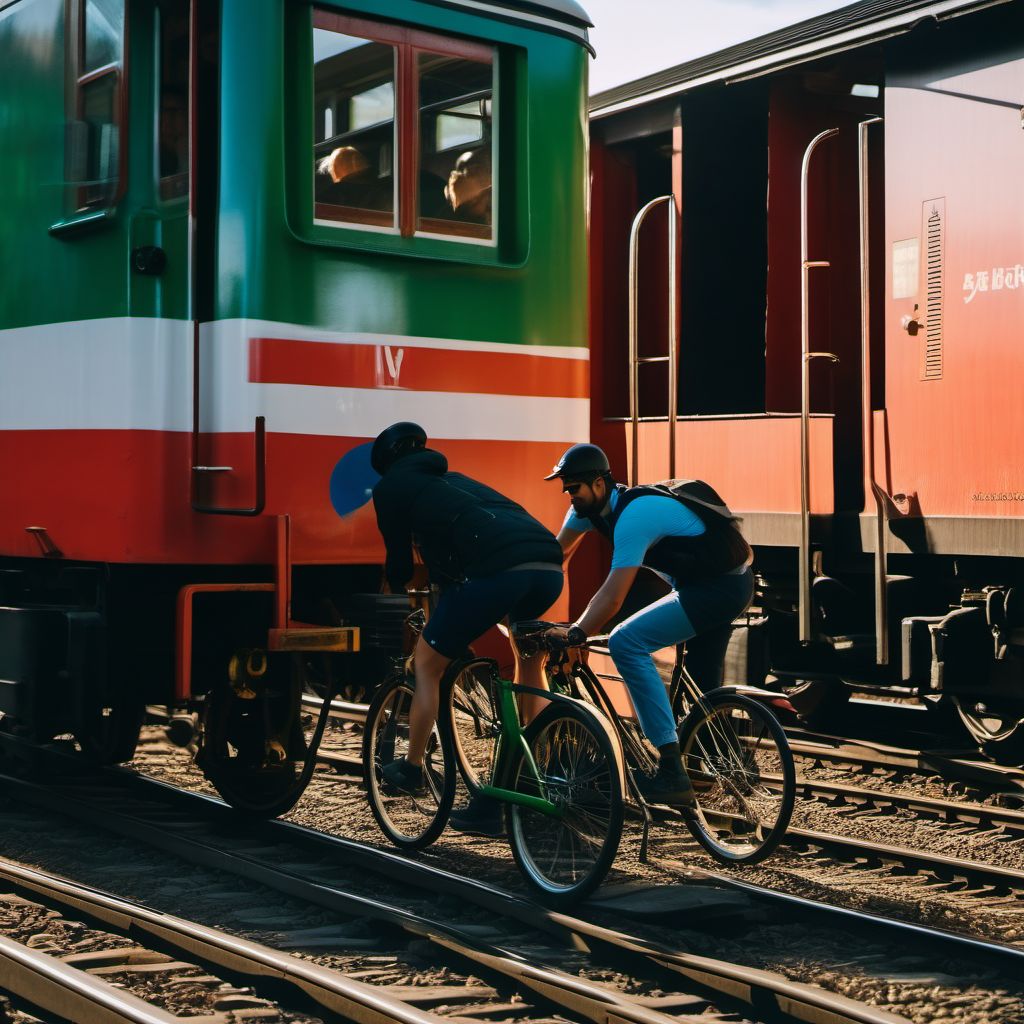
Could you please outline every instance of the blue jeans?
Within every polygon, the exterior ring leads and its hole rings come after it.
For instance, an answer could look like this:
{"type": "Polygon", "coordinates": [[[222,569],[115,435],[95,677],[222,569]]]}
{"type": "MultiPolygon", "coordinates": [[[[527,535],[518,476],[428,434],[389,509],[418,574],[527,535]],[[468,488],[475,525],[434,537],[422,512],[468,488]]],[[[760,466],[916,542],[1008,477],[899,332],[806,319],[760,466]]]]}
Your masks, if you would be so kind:
{"type": "Polygon", "coordinates": [[[609,638],[609,652],[628,689],[643,733],[657,747],[677,741],[677,729],[666,686],[658,672],[651,656],[653,652],[689,640],[700,632],[728,623],[742,613],[749,603],[753,592],[753,574],[748,568],[745,573],[723,576],[706,582],[685,585],[639,611],[615,627],[609,638]]]}

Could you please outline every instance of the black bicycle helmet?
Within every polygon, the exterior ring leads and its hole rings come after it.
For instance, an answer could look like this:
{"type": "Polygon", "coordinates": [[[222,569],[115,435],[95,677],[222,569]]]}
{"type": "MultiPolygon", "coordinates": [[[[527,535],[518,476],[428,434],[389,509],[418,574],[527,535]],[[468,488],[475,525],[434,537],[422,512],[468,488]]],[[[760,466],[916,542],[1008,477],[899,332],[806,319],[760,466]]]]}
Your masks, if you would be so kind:
{"type": "Polygon", "coordinates": [[[403,421],[389,426],[376,437],[371,452],[371,464],[374,470],[382,476],[398,458],[410,452],[425,448],[427,441],[427,434],[421,426],[413,422],[403,421]]]}
{"type": "Polygon", "coordinates": [[[551,480],[556,478],[569,479],[578,478],[585,479],[610,474],[611,470],[607,456],[600,447],[586,442],[572,446],[564,452],[559,461],[545,480],[551,480]]]}

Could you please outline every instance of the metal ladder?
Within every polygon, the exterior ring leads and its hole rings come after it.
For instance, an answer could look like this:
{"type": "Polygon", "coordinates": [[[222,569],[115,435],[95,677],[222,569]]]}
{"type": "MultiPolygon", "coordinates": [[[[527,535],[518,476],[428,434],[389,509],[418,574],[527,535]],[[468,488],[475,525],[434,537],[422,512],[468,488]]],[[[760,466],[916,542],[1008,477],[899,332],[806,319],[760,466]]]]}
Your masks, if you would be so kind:
{"type": "MultiPolygon", "coordinates": [[[[874,438],[871,399],[868,131],[870,126],[881,122],[883,118],[873,117],[859,123],[858,129],[859,212],[860,216],[860,273],[863,475],[866,499],[870,494],[876,506],[874,574],[876,662],[880,666],[888,663],[887,568],[887,495],[874,477],[874,438]]],[[[810,261],[808,254],[808,186],[810,161],[814,151],[820,143],[838,134],[838,129],[832,128],[819,133],[808,145],[803,156],[801,175],[801,534],[799,554],[799,637],[802,644],[810,643],[812,638],[810,520],[809,437],[810,408],[809,373],[811,360],[823,358],[839,363],[835,353],[811,351],[809,341],[809,270],[829,267],[828,261],[810,261]]]]}
{"type": "Polygon", "coordinates": [[[641,365],[651,363],[668,363],[668,383],[669,479],[676,478],[676,425],[678,417],[678,358],[679,336],[677,307],[677,219],[674,194],[667,194],[649,201],[637,213],[632,223],[629,244],[629,406],[632,429],[632,446],[630,476],[630,486],[636,486],[638,482],[639,434],[639,370],[641,365]],[[666,355],[641,358],[639,354],[638,296],[639,292],[639,238],[641,228],[649,212],[664,202],[669,204],[668,217],[668,351],[666,355]]]}

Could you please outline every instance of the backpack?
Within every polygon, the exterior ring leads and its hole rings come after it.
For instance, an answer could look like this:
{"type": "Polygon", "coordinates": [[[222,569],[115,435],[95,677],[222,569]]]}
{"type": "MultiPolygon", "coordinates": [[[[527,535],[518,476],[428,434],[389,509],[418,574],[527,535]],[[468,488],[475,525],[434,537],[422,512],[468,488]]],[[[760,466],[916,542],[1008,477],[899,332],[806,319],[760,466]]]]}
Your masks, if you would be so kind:
{"type": "Polygon", "coordinates": [[[752,556],[752,549],[740,531],[738,518],[733,514],[719,494],[708,484],[701,480],[687,480],[669,479],[650,485],[655,489],[672,497],[681,503],[700,518],[705,527],[708,546],[707,552],[702,552],[705,572],[729,572],[743,564],[752,556]]]}
{"type": "Polygon", "coordinates": [[[666,496],[680,502],[699,518],[705,527],[705,533],[696,537],[665,537],[652,546],[645,557],[644,564],[679,581],[694,582],[710,579],[737,569],[751,558],[752,551],[739,529],[738,521],[715,490],[706,483],[698,480],[667,480],[654,484],[628,488],[618,485],[622,496],[611,521],[599,516],[590,517],[597,530],[608,537],[620,515],[631,501],[644,496],[666,496]]]}

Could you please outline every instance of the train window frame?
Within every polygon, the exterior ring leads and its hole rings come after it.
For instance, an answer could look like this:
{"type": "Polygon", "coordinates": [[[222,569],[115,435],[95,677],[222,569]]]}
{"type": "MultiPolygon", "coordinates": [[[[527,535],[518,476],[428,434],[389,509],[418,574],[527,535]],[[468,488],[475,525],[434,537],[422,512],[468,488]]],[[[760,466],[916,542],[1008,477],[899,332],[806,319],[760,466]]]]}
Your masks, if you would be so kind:
{"type": "Polygon", "coordinates": [[[191,99],[194,88],[191,53],[195,45],[189,0],[178,0],[180,7],[176,10],[171,4],[160,4],[156,12],[157,96],[153,122],[154,149],[153,168],[157,199],[161,206],[182,206],[188,203],[192,188],[192,106],[191,99]],[[172,107],[168,101],[176,98],[184,103],[177,113],[183,120],[182,128],[174,139],[175,170],[165,170],[165,157],[171,147],[169,130],[165,137],[164,130],[172,113],[172,107]],[[172,40],[184,43],[185,75],[175,78],[168,68],[172,40]],[[184,15],[184,33],[176,39],[167,31],[174,14],[184,15]]]}
{"type": "MultiPolygon", "coordinates": [[[[393,155],[395,199],[391,225],[376,224],[352,208],[338,207],[355,217],[326,217],[315,198],[315,180],[312,199],[312,227],[334,232],[364,232],[409,241],[423,239],[458,246],[470,245],[497,251],[499,240],[499,205],[500,108],[501,53],[498,44],[445,35],[423,28],[378,21],[312,6],[311,27],[391,46],[395,51],[393,155]],[[421,218],[419,211],[419,184],[422,159],[421,114],[419,103],[419,55],[425,53],[484,63],[490,67],[490,150],[492,199],[488,237],[476,237],[470,225],[456,221],[446,224],[443,218],[421,218]]],[[[316,102],[311,103],[314,147],[316,143],[316,102]]]]}
{"type": "Polygon", "coordinates": [[[128,123],[128,88],[130,57],[130,4],[125,0],[119,0],[120,20],[119,59],[89,67],[87,61],[88,26],[86,18],[90,0],[68,0],[65,9],[65,91],[66,129],[64,159],[65,177],[72,214],[70,220],[51,227],[51,231],[72,226],[84,218],[88,220],[115,210],[127,191],[128,123]],[[81,155],[82,136],[88,131],[83,128],[87,90],[108,79],[112,79],[111,124],[116,130],[116,176],[110,189],[100,183],[94,189],[76,173],[81,155]]]}

